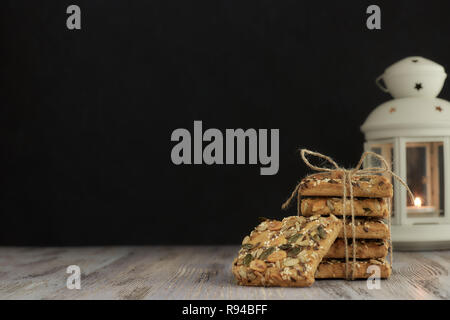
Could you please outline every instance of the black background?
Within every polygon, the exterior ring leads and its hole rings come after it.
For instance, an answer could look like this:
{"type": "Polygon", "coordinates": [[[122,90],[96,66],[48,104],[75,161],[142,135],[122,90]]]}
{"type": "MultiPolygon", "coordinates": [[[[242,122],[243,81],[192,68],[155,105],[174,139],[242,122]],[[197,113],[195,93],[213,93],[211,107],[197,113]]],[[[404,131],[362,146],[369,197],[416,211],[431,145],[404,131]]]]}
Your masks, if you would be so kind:
{"type": "MultiPolygon", "coordinates": [[[[281,217],[295,211],[281,212],[280,207],[300,177],[307,173],[295,149],[305,147],[330,155],[345,167],[355,165],[362,151],[364,138],[359,128],[372,109],[390,97],[375,87],[374,80],[387,66],[407,56],[421,55],[449,67],[450,60],[448,1],[401,1],[379,2],[351,1],[244,1],[240,0],[80,1],[15,1],[2,2],[1,72],[2,76],[0,127],[2,191],[0,201],[0,245],[193,244],[236,243],[256,224],[258,216],[281,217]],[[194,120],[202,120],[204,128],[280,128],[280,170],[276,176],[260,176],[258,165],[210,166],[174,166],[170,159],[172,130],[182,127],[192,131],[194,120]],[[366,29],[366,7],[374,3],[380,5],[382,12],[382,31],[366,29]],[[82,13],[82,29],[74,32],[66,28],[66,7],[71,4],[80,5],[82,13]]],[[[449,97],[449,88],[445,85],[440,97],[449,97]]]]}

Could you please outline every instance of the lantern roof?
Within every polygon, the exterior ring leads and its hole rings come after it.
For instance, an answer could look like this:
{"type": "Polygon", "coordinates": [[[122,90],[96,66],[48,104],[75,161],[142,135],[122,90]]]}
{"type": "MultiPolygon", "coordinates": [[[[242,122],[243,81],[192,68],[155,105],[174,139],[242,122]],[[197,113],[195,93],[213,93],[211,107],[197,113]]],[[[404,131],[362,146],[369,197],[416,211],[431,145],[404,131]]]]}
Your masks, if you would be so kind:
{"type": "Polygon", "coordinates": [[[398,74],[413,74],[425,72],[436,72],[445,73],[445,70],[443,66],[426,58],[417,56],[408,57],[401,60],[397,62],[386,68],[384,73],[385,75],[398,74]]]}
{"type": "Polygon", "coordinates": [[[411,137],[450,136],[450,102],[439,98],[405,97],[407,98],[393,99],[382,104],[373,110],[361,127],[362,132],[365,134],[366,140],[383,139],[395,137],[411,137]]]}

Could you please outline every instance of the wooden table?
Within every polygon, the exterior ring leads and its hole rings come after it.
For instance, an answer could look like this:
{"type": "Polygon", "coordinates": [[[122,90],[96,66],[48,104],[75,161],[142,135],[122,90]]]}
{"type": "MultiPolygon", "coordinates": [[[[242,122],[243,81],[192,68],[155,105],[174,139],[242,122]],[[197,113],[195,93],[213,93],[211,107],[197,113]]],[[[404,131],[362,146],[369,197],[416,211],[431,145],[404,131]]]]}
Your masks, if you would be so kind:
{"type": "Polygon", "coordinates": [[[155,246],[142,247],[76,247],[62,248],[0,247],[0,299],[450,299],[450,281],[448,271],[450,267],[450,251],[418,252],[399,252],[395,254],[393,277],[388,280],[381,281],[381,288],[369,290],[366,281],[318,280],[309,288],[255,288],[236,286],[230,270],[232,261],[238,250],[238,246],[179,246],[175,247],[155,246]],[[70,274],[65,273],[68,265],[78,265],[81,270],[81,289],[68,289],[65,285],[70,274]]]}

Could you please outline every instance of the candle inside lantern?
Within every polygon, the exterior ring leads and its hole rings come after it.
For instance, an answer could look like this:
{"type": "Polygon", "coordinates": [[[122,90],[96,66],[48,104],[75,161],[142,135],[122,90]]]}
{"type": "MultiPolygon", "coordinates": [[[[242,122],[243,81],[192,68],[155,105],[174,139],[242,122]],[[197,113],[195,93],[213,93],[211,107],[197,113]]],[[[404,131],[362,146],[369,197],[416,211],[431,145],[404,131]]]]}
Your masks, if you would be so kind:
{"type": "Polygon", "coordinates": [[[408,214],[416,217],[423,216],[432,216],[437,213],[436,208],[433,206],[423,206],[422,203],[422,199],[419,197],[415,197],[414,202],[414,206],[408,206],[407,208],[407,212],[408,214]]]}
{"type": "Polygon", "coordinates": [[[414,206],[420,208],[422,205],[422,201],[420,197],[416,197],[414,200],[414,206]]]}

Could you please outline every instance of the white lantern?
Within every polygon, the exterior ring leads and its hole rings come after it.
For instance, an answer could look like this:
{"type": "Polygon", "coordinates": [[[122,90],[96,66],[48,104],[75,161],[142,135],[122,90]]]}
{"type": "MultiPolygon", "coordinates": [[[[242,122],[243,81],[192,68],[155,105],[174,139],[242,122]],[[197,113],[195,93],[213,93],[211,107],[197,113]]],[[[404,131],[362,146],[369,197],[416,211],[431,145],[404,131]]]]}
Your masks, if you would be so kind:
{"type": "MultiPolygon", "coordinates": [[[[447,74],[443,67],[423,57],[408,57],[390,66],[375,82],[384,91],[390,93],[395,98],[380,105],[370,114],[361,128],[366,138],[365,149],[382,155],[392,167],[391,169],[407,183],[415,197],[414,204],[408,199],[405,188],[394,180],[394,192],[392,224],[392,237],[394,248],[401,250],[450,249],[450,102],[436,98],[443,86],[447,74]],[[381,78],[387,87],[380,85],[381,78]]],[[[376,163],[365,163],[366,166],[380,165],[376,163]]]]}

